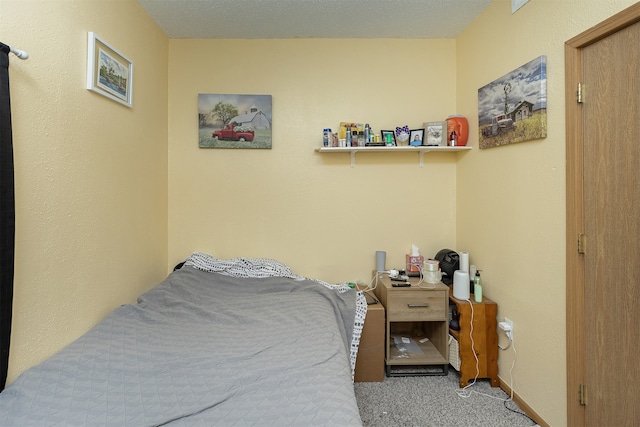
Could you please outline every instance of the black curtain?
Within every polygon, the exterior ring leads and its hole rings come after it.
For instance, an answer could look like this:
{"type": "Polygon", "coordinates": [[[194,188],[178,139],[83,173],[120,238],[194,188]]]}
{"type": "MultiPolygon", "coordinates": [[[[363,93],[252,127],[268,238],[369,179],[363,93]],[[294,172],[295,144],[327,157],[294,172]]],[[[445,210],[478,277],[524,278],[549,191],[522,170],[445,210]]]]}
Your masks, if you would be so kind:
{"type": "Polygon", "coordinates": [[[10,47],[0,43],[0,391],[4,390],[7,378],[12,312],[14,268],[15,226],[15,200],[13,150],[9,85],[9,57],[10,47]]]}

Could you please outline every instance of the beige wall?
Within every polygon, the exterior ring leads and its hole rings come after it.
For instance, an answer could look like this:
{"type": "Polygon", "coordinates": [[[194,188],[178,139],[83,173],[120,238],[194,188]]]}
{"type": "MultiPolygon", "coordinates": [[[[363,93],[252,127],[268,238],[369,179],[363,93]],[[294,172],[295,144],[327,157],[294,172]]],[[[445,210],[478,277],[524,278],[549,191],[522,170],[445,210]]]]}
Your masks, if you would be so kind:
{"type": "MultiPolygon", "coordinates": [[[[30,52],[29,61],[11,60],[17,203],[16,279],[10,379],[78,336],[120,303],[129,301],[162,278],[170,267],[196,249],[221,257],[264,256],[283,260],[301,274],[333,281],[368,280],[376,249],[388,251],[388,268],[400,266],[411,244],[417,244],[428,257],[444,246],[471,252],[471,261],[484,270],[485,294],[500,304],[500,316],[514,320],[517,357],[512,379],[515,391],[552,426],[566,425],[565,354],[564,41],[633,3],[628,0],[532,0],[513,16],[508,0],[497,0],[455,40],[167,40],[134,1],[0,0],[0,40],[30,52]],[[481,151],[477,149],[477,89],[541,54],[548,57],[548,138],[481,151]],[[464,154],[427,154],[421,170],[417,154],[358,154],[354,169],[347,154],[317,154],[322,128],[347,120],[368,121],[376,130],[442,119],[453,112],[470,118],[472,151],[464,154]],[[197,147],[197,93],[251,93],[273,95],[274,126],[272,150],[202,150],[197,147]],[[130,110],[84,89],[87,31],[95,31],[136,62],[134,109],[130,110]]],[[[500,377],[509,383],[513,351],[500,354],[500,377]]]]}
{"type": "Polygon", "coordinates": [[[10,55],[10,70],[16,189],[16,248],[13,327],[11,344],[9,382],[25,369],[42,360],[73,340],[122,303],[135,301],[135,297],[162,279],[167,273],[167,66],[168,40],[134,0],[103,1],[89,0],[0,0],[0,40],[28,52],[30,57],[26,62],[10,55]],[[90,30],[95,32],[135,62],[133,108],[128,108],[86,89],[87,34],[90,30]]]}
{"type": "Polygon", "coordinates": [[[388,251],[387,267],[401,267],[413,243],[426,255],[433,256],[440,248],[456,244],[455,221],[456,158],[465,154],[426,154],[424,167],[420,169],[418,153],[361,153],[356,155],[356,167],[351,169],[349,154],[320,154],[314,151],[322,144],[322,129],[327,126],[335,130],[341,121],[367,122],[377,131],[403,125],[421,128],[424,121],[441,120],[455,111],[455,40],[308,40],[170,40],[169,70],[169,261],[174,264],[198,249],[222,258],[241,256],[272,257],[289,264],[297,273],[334,282],[370,280],[377,250],[388,251]],[[197,102],[199,93],[232,93],[273,95],[273,148],[269,150],[198,149],[197,102]]]}
{"type": "Polygon", "coordinates": [[[630,5],[634,1],[566,0],[532,0],[515,14],[511,15],[510,0],[496,0],[457,39],[457,104],[459,112],[471,118],[472,140],[478,141],[477,89],[541,55],[547,55],[547,78],[548,136],[544,139],[484,150],[474,150],[457,163],[457,240],[459,248],[469,251],[473,260],[483,271],[485,294],[499,303],[499,320],[506,316],[513,320],[517,357],[510,348],[499,355],[499,376],[507,382],[511,381],[510,371],[514,357],[513,389],[552,426],[566,425],[565,282],[565,185],[564,42],[630,5]]]}

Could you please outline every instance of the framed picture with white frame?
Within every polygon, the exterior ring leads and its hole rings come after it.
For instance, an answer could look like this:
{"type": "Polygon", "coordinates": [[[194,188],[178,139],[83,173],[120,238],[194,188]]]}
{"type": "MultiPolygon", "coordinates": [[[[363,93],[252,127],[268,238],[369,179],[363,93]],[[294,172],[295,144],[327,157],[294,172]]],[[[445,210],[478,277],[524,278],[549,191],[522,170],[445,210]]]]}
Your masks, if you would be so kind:
{"type": "Polygon", "coordinates": [[[91,90],[131,108],[132,104],[133,80],[133,70],[134,66],[133,62],[94,33],[89,31],[88,36],[87,79],[87,89],[91,90]]]}

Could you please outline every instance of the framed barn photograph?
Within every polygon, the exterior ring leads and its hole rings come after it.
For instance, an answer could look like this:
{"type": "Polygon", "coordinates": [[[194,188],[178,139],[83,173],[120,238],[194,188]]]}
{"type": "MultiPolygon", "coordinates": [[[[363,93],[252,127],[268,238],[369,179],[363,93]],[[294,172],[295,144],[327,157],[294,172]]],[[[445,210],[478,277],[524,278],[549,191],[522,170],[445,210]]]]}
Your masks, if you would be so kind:
{"type": "Polygon", "coordinates": [[[88,32],[87,82],[87,89],[91,90],[131,108],[132,107],[133,85],[133,70],[134,66],[133,62],[92,32],[88,32]]]}
{"type": "Polygon", "coordinates": [[[540,56],[505,75],[478,89],[479,148],[483,149],[543,138],[547,136],[546,56],[540,56]]]}
{"type": "Polygon", "coordinates": [[[216,94],[198,94],[198,106],[199,148],[243,148],[272,149],[272,95],[216,94]]]}

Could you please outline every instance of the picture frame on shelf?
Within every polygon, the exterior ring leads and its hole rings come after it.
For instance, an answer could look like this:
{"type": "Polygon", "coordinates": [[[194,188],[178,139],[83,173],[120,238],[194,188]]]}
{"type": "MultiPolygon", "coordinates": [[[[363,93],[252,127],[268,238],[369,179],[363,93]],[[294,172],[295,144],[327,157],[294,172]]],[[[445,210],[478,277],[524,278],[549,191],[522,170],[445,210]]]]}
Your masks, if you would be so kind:
{"type": "Polygon", "coordinates": [[[382,140],[387,146],[395,146],[397,145],[395,137],[395,134],[393,130],[381,130],[381,134],[382,140]]]}
{"type": "Polygon", "coordinates": [[[424,140],[424,145],[431,146],[447,146],[447,121],[435,121],[433,122],[425,122],[424,125],[426,132],[425,140],[424,140]]]}
{"type": "Polygon", "coordinates": [[[409,145],[412,146],[421,146],[425,145],[424,142],[424,137],[425,129],[411,129],[410,132],[409,145]]]}
{"type": "Polygon", "coordinates": [[[134,65],[132,61],[98,36],[92,32],[88,32],[87,80],[86,88],[122,104],[132,109],[133,75],[134,65]]]}

